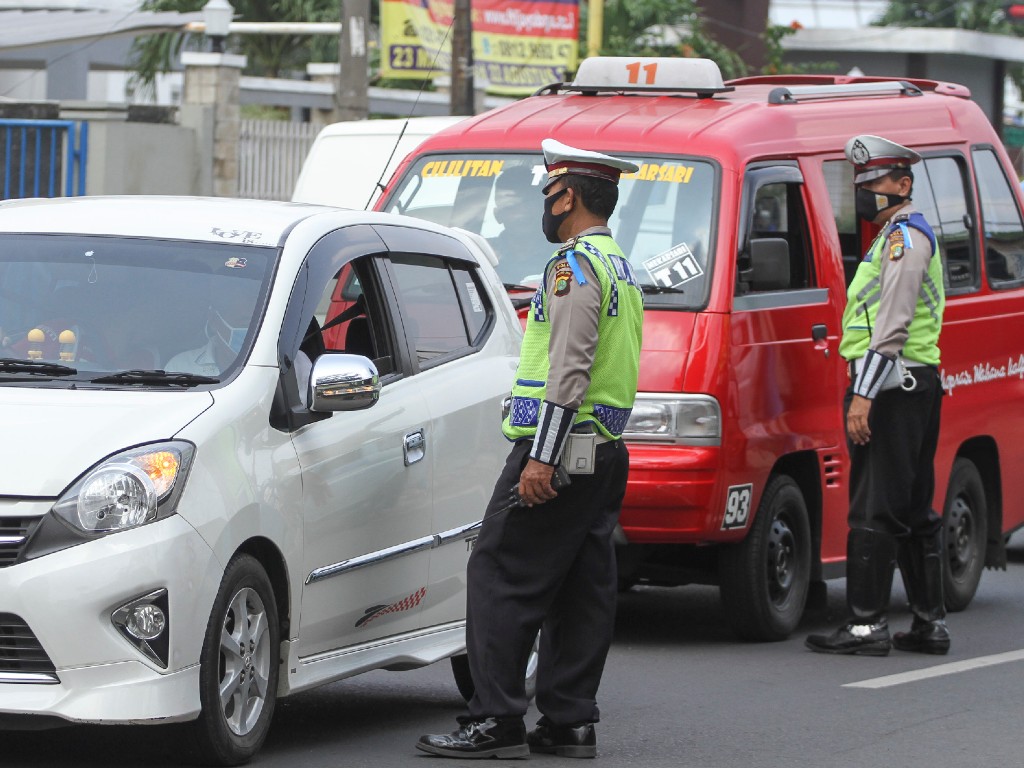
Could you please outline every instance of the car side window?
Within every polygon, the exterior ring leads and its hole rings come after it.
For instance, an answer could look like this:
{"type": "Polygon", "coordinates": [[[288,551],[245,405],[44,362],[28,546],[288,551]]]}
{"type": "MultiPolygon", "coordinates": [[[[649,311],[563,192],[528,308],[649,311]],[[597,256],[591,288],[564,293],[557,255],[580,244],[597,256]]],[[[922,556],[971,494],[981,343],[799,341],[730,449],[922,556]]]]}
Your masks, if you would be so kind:
{"type": "Polygon", "coordinates": [[[972,221],[971,209],[963,164],[956,157],[927,157],[923,163],[914,166],[915,178],[913,190],[913,203],[931,224],[939,241],[940,254],[943,260],[944,280],[947,291],[958,293],[975,291],[980,283],[976,249],[970,226],[972,221]]]}
{"type": "Polygon", "coordinates": [[[975,174],[980,197],[982,222],[985,241],[985,263],[989,285],[996,289],[1018,286],[1024,279],[1024,226],[1017,200],[995,153],[991,148],[973,150],[975,174]]]}
{"type": "Polygon", "coordinates": [[[390,267],[399,302],[402,323],[407,337],[421,368],[430,367],[468,352],[482,340],[493,313],[488,297],[474,271],[466,265],[427,255],[392,253],[390,267]]]}
{"type": "Polygon", "coordinates": [[[311,365],[322,353],[331,352],[360,355],[373,360],[382,378],[394,370],[394,357],[387,329],[387,318],[379,292],[373,289],[372,257],[366,256],[347,263],[327,281],[320,291],[320,298],[312,315],[305,324],[307,330],[299,349],[309,357],[311,365]]]}

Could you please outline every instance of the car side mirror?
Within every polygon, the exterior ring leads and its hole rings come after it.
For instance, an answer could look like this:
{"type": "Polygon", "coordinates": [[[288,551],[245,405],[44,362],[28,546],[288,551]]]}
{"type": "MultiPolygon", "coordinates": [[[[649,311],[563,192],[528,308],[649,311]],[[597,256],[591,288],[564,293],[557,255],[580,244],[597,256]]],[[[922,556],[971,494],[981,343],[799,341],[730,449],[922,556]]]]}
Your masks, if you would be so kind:
{"type": "Polygon", "coordinates": [[[378,370],[368,358],[358,355],[335,353],[325,353],[318,358],[313,366],[309,384],[310,392],[310,410],[318,412],[354,411],[369,408],[378,401],[381,388],[378,370]]]}
{"type": "Polygon", "coordinates": [[[750,241],[749,268],[743,279],[748,281],[752,291],[766,291],[785,290],[791,286],[789,243],[783,238],[757,238],[750,241]]]}

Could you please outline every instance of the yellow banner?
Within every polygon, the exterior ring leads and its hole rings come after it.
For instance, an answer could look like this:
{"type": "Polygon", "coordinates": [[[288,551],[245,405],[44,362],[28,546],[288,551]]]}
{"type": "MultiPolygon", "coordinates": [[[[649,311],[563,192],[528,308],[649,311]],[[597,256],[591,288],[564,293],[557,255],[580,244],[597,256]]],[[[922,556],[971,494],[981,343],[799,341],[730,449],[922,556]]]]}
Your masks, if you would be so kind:
{"type": "MultiPolygon", "coordinates": [[[[576,70],[578,51],[578,0],[472,0],[473,55],[475,85],[491,92],[515,95],[530,93],[545,85],[566,80],[568,72],[576,70]]],[[[451,67],[451,28],[454,6],[451,0],[381,0],[381,76],[385,78],[428,79],[449,75],[451,67]]]]}

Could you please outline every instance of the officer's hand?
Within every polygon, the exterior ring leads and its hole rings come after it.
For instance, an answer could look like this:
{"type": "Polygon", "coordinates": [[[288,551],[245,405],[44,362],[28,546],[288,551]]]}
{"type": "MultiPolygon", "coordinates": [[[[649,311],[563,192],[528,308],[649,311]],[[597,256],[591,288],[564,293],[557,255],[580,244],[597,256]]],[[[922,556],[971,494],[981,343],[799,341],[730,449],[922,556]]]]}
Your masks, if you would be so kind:
{"type": "Polygon", "coordinates": [[[872,401],[859,395],[854,395],[847,413],[847,432],[850,439],[857,445],[866,445],[870,439],[870,430],[868,424],[868,418],[871,407],[872,401]]]}
{"type": "Polygon", "coordinates": [[[522,471],[518,488],[519,494],[528,506],[544,503],[556,497],[557,493],[551,485],[551,480],[555,467],[530,459],[522,471]]]}

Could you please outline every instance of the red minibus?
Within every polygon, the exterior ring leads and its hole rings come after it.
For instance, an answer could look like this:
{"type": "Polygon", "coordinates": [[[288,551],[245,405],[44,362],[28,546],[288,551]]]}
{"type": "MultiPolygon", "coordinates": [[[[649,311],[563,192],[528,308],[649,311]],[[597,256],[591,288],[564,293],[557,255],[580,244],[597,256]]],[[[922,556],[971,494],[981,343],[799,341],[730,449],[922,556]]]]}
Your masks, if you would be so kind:
{"type": "Polygon", "coordinates": [[[963,86],[926,80],[835,76],[755,76],[725,83],[713,62],[695,59],[595,58],[584,61],[574,82],[547,86],[534,96],[461,122],[425,141],[400,166],[377,207],[463,228],[490,240],[513,299],[533,290],[553,247],[541,235],[542,138],[632,159],[641,169],[621,180],[619,204],[609,225],[644,285],[645,319],[638,399],[625,434],[631,455],[629,485],[621,517],[620,578],[622,584],[718,584],[732,625],[744,639],[782,639],[794,630],[809,599],[822,600],[825,579],[844,575],[848,461],[841,402],[848,375],[838,350],[846,286],[876,230],[855,217],[851,166],[843,156],[844,143],[854,134],[874,133],[915,148],[925,159],[915,167],[914,202],[936,229],[944,262],[947,309],[940,343],[945,390],[934,505],[945,517],[947,607],[962,610],[972,600],[984,567],[1005,565],[1004,540],[1024,517],[1024,289],[1024,226],[1016,177],[994,129],[963,86]]]}

